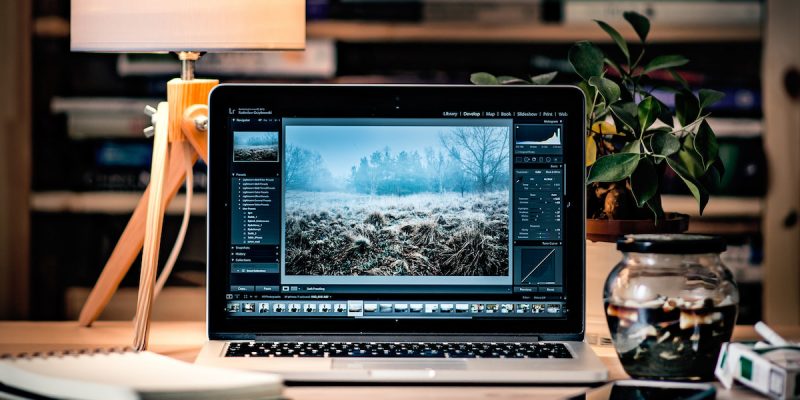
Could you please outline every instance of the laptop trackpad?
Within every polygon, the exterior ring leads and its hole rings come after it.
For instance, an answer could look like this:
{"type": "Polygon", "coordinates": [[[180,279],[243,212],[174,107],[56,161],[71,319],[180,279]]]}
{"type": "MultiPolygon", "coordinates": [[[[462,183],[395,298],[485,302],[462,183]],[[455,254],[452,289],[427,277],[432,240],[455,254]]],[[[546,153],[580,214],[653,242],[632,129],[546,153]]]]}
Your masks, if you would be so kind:
{"type": "Polygon", "coordinates": [[[405,360],[401,359],[395,360],[369,360],[359,359],[333,358],[332,369],[348,369],[371,370],[452,370],[466,369],[466,364],[464,360],[405,360]]]}

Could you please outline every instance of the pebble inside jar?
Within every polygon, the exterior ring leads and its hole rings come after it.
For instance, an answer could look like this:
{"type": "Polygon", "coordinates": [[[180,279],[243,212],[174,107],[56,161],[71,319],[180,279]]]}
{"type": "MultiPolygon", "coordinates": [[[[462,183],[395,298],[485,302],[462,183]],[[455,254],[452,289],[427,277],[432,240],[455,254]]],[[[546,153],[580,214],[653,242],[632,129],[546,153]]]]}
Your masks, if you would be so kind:
{"type": "Polygon", "coordinates": [[[622,365],[626,372],[634,378],[677,380],[713,380],[713,372],[721,344],[730,340],[736,319],[738,306],[738,290],[730,272],[721,262],[719,255],[726,248],[721,238],[695,235],[629,235],[617,242],[617,248],[623,252],[623,258],[606,280],[604,296],[607,319],[611,336],[622,365]]]}

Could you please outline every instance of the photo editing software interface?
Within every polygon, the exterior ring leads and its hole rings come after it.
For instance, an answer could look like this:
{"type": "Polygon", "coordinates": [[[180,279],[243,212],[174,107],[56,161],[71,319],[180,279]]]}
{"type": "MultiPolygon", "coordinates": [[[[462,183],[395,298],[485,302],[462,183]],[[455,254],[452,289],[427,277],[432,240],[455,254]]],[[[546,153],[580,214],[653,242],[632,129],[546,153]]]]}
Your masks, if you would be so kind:
{"type": "Polygon", "coordinates": [[[558,111],[447,111],[424,117],[394,118],[284,118],[265,109],[229,109],[231,161],[230,245],[226,315],[231,318],[285,317],[312,318],[537,318],[566,319],[566,302],[563,229],[564,166],[562,140],[567,115],[558,111]]]}

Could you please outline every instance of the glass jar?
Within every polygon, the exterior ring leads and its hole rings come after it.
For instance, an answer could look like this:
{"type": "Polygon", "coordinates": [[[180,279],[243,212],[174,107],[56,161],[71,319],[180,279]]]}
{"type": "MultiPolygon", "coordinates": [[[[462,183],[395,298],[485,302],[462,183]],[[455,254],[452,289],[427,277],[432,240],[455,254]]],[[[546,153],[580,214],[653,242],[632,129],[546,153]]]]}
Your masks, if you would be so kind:
{"type": "Polygon", "coordinates": [[[629,235],[617,241],[617,249],[623,253],[623,258],[611,272],[605,283],[604,296],[606,315],[611,337],[623,367],[630,376],[637,378],[675,380],[711,380],[721,344],[730,340],[737,316],[739,299],[738,290],[731,273],[721,262],[720,254],[727,247],[720,237],[677,234],[656,234],[651,235],[629,235]]]}

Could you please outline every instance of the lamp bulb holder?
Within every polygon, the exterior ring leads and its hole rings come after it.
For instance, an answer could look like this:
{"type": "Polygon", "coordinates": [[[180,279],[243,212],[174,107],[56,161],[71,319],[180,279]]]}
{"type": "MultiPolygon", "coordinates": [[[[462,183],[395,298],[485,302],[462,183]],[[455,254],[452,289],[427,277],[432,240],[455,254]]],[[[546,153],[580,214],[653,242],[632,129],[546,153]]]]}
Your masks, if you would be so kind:
{"type": "Polygon", "coordinates": [[[187,81],[194,79],[195,66],[195,62],[202,56],[202,52],[188,51],[179,51],[177,53],[178,57],[181,62],[181,79],[187,81]]]}

